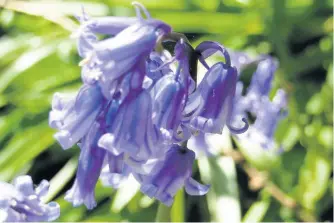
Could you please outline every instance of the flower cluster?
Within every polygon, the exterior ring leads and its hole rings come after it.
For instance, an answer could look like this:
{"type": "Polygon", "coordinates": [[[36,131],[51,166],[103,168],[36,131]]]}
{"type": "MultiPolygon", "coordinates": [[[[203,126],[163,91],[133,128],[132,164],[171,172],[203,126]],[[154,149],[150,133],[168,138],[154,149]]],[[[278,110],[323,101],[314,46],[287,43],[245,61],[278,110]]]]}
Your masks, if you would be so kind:
{"type": "Polygon", "coordinates": [[[170,26],[163,22],[152,18],[146,9],[138,3],[134,3],[137,16],[133,18],[118,18],[112,17],[90,18],[84,13],[77,17],[81,24],[74,36],[79,40],[77,46],[79,54],[83,59],[79,65],[83,67],[81,75],[83,84],[74,97],[58,93],[54,95],[49,120],[50,126],[58,130],[54,137],[65,150],[77,144],[81,150],[76,178],[73,186],[67,193],[65,198],[76,206],[83,204],[89,209],[95,208],[94,188],[100,177],[104,185],[118,188],[123,179],[132,174],[141,185],[141,191],[150,197],[155,198],[167,205],[171,205],[175,194],[183,185],[189,195],[202,195],[208,193],[209,185],[202,185],[192,178],[192,168],[195,158],[195,153],[184,146],[189,138],[193,135],[211,133],[221,134],[225,125],[231,132],[237,134],[245,132],[248,128],[247,120],[241,116],[237,123],[232,115],[238,74],[236,68],[232,66],[229,54],[223,46],[218,43],[207,41],[200,44],[194,49],[182,35],[173,33],[170,26]],[[205,67],[207,71],[202,81],[197,85],[195,81],[197,61],[205,67]],[[205,60],[217,51],[224,57],[224,62],[218,62],[210,67],[205,60]],[[171,41],[175,45],[173,51],[161,50],[164,41],[171,41]],[[98,33],[108,35],[105,39],[99,40],[96,35],[98,33]],[[236,123],[241,127],[232,126],[236,123]]]}
{"type": "Polygon", "coordinates": [[[41,199],[48,194],[49,185],[48,181],[44,180],[35,188],[34,187],[33,182],[30,176],[26,175],[27,176],[21,176],[16,178],[13,185],[4,182],[0,182],[0,222],[40,222],[51,221],[55,220],[59,217],[60,213],[60,208],[56,202],[52,202],[45,204],[41,199]]]}
{"type": "MultiPolygon", "coordinates": [[[[276,71],[278,67],[278,62],[273,58],[267,55],[263,55],[256,57],[252,57],[244,52],[229,51],[232,65],[235,66],[238,71],[238,79],[242,72],[253,65],[256,65],[256,69],[252,76],[250,84],[246,90],[244,90],[244,86],[241,80],[237,80],[233,104],[233,108],[231,122],[236,126],[240,125],[240,119],[248,117],[248,122],[255,120],[250,126],[247,132],[242,134],[234,135],[235,139],[251,145],[256,145],[256,147],[263,151],[268,150],[275,152],[281,152],[283,148],[278,148],[274,136],[277,126],[279,121],[287,115],[287,97],[286,92],[282,89],[278,89],[272,101],[270,99],[269,94],[272,89],[272,82],[276,71]]],[[[193,136],[188,141],[188,148],[192,149],[200,154],[213,155],[209,148],[211,145],[211,135],[201,133],[193,136]]]]}
{"type": "MultiPolygon", "coordinates": [[[[287,113],[286,111],[287,107],[287,97],[286,92],[282,89],[277,90],[273,100],[270,100],[269,94],[272,89],[272,83],[274,75],[278,67],[278,62],[268,56],[260,56],[259,58],[251,59],[243,54],[236,54],[235,59],[236,62],[242,60],[244,66],[255,61],[258,63],[257,68],[254,73],[245,95],[242,94],[243,90],[243,84],[239,81],[237,84],[236,94],[234,100],[234,121],[237,122],[239,117],[243,117],[249,113],[255,120],[246,133],[236,136],[237,139],[246,139],[266,150],[273,149],[277,147],[275,142],[274,135],[279,120],[285,117],[287,113]]],[[[244,67],[240,67],[241,71],[244,67]]]]}

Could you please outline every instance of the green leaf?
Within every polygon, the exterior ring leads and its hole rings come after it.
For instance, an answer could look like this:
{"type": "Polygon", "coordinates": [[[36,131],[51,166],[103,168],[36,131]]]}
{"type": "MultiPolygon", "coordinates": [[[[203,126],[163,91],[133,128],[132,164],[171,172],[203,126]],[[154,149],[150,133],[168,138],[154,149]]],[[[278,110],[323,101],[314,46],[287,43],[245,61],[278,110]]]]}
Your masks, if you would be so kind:
{"type": "Polygon", "coordinates": [[[241,14],[235,13],[208,13],[199,11],[197,12],[166,12],[152,13],[152,16],[164,21],[172,26],[175,31],[191,32],[206,33],[218,34],[231,35],[237,35],[258,34],[263,31],[263,23],[259,15],[255,13],[245,13],[241,14]],[[236,24],[244,24],[241,26],[236,26],[236,24]],[[227,29],[230,32],[226,32],[227,29]],[[209,23],[206,21],[210,21],[209,23]]]}
{"type": "Polygon", "coordinates": [[[74,156],[76,157],[71,158],[63,167],[50,181],[50,186],[49,191],[46,197],[43,198],[44,201],[47,202],[51,201],[64,187],[72,178],[74,176],[75,172],[78,162],[78,156],[74,156]]]}
{"type": "Polygon", "coordinates": [[[210,11],[208,12],[212,11],[212,12],[216,11],[218,7],[220,2],[218,1],[220,0],[208,0],[204,1],[198,0],[193,0],[193,4],[194,4],[198,6],[204,11],[210,11]]]}
{"type": "Polygon", "coordinates": [[[333,88],[333,64],[331,63],[328,69],[326,81],[331,88],[333,88]]]}
{"type": "Polygon", "coordinates": [[[243,218],[242,222],[262,222],[265,215],[269,207],[270,203],[269,201],[257,201],[259,202],[254,202],[243,218]]]}
{"type": "MultiPolygon", "coordinates": [[[[24,115],[25,112],[23,110],[17,109],[4,116],[1,116],[0,119],[0,140],[2,140],[10,133],[17,130],[22,119],[23,119],[24,115]]],[[[0,166],[1,168],[1,164],[4,160],[5,159],[0,156],[0,166]]],[[[3,149],[0,149],[0,155],[2,150],[3,149]]]]}
{"type": "Polygon", "coordinates": [[[326,102],[323,99],[321,94],[320,93],[316,93],[318,94],[313,95],[307,103],[306,108],[307,113],[314,115],[319,115],[322,111],[323,113],[324,107],[326,102]]]}
{"type": "Polygon", "coordinates": [[[169,207],[162,203],[159,203],[157,213],[155,220],[157,222],[170,222],[171,220],[171,207],[169,207]]]}
{"type": "Polygon", "coordinates": [[[332,150],[333,148],[333,130],[332,126],[323,126],[320,131],[318,135],[318,139],[319,143],[329,150],[332,150]]]}
{"type": "Polygon", "coordinates": [[[241,222],[241,212],[239,200],[238,185],[236,177],[235,163],[231,157],[200,157],[198,160],[198,165],[202,178],[205,183],[211,184],[210,190],[206,196],[207,196],[208,205],[209,211],[212,217],[211,220],[217,222],[241,222]]]}
{"type": "Polygon", "coordinates": [[[127,181],[123,183],[121,188],[118,189],[111,205],[111,211],[117,213],[119,213],[135,196],[139,190],[140,185],[138,183],[133,177],[129,177],[127,181]]]}
{"type": "Polygon", "coordinates": [[[311,211],[315,209],[316,202],[320,200],[326,191],[329,178],[332,170],[332,166],[329,157],[326,157],[313,149],[309,149],[304,164],[299,172],[299,182],[297,191],[298,195],[298,199],[301,204],[307,209],[311,211]]]}
{"type": "Polygon", "coordinates": [[[44,58],[45,58],[51,54],[55,49],[56,44],[55,43],[51,43],[51,44],[41,46],[41,45],[36,46],[36,48],[29,51],[20,56],[11,66],[4,71],[0,77],[0,92],[3,92],[14,79],[18,76],[24,71],[28,69],[37,63],[44,58]]]}
{"type": "Polygon", "coordinates": [[[21,132],[19,132],[12,138],[8,144],[0,153],[0,179],[6,181],[12,178],[19,171],[26,165],[30,162],[38,155],[54,143],[54,140],[52,136],[53,131],[45,122],[32,127],[30,127],[21,132]]]}

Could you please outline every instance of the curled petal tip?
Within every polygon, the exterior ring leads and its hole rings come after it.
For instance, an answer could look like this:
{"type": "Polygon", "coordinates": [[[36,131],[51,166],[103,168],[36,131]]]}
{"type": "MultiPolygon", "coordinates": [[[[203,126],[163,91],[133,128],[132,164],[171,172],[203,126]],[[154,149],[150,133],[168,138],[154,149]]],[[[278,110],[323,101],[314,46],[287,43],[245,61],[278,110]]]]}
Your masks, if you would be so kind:
{"type": "Polygon", "coordinates": [[[144,5],[136,1],[132,2],[132,4],[135,8],[137,17],[143,19],[143,17],[141,15],[141,10],[145,15],[148,20],[149,18],[150,20],[151,16],[147,9],[146,9],[144,5]]]}
{"type": "Polygon", "coordinates": [[[245,123],[243,127],[239,128],[234,127],[229,124],[228,126],[227,124],[227,126],[232,134],[241,134],[247,131],[249,127],[249,126],[248,122],[246,118],[242,118],[242,121],[245,123]]]}
{"type": "Polygon", "coordinates": [[[190,178],[186,181],[185,186],[186,192],[190,195],[197,196],[201,196],[207,194],[211,186],[209,185],[204,185],[198,182],[192,178],[190,178]]]}

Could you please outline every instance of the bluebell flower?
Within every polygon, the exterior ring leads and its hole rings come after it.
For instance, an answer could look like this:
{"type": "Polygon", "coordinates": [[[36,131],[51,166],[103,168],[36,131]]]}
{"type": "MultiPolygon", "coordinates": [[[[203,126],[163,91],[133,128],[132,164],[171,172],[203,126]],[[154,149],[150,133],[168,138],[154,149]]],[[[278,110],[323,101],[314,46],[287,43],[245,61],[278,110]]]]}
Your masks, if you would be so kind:
{"type": "Polygon", "coordinates": [[[210,146],[209,140],[207,138],[207,134],[206,134],[202,132],[198,132],[200,133],[191,136],[187,143],[187,147],[193,151],[194,151],[197,157],[200,155],[211,156],[213,155],[210,151],[211,148],[209,148],[210,146]]]}
{"type": "Polygon", "coordinates": [[[20,176],[15,179],[13,185],[5,182],[0,182],[0,222],[31,222],[54,221],[59,217],[60,213],[60,208],[56,202],[52,202],[45,204],[41,199],[48,194],[49,185],[48,181],[44,180],[35,188],[32,180],[30,176],[26,175],[24,176],[20,176]]]}
{"type": "Polygon", "coordinates": [[[157,70],[160,70],[172,62],[177,61],[178,63],[175,73],[171,73],[160,78],[152,89],[151,92],[153,104],[153,117],[152,115],[153,122],[160,130],[163,138],[168,142],[180,142],[185,140],[181,125],[182,116],[182,112],[185,106],[190,88],[194,88],[194,80],[190,81],[191,77],[189,71],[189,67],[187,55],[187,46],[182,38],[175,46],[175,57],[172,58],[167,62],[161,65],[157,70]]]}
{"type": "Polygon", "coordinates": [[[243,95],[243,88],[244,90],[243,83],[240,81],[238,81],[236,87],[236,91],[235,96],[233,102],[232,121],[231,121],[234,126],[236,126],[240,125],[240,119],[247,117],[247,110],[248,112],[251,106],[251,102],[247,97],[243,95]]]}
{"type": "MultiPolygon", "coordinates": [[[[274,138],[274,134],[279,120],[285,116],[284,110],[286,110],[286,93],[282,90],[278,90],[273,102],[269,98],[269,92],[271,91],[274,74],[277,69],[278,64],[276,60],[266,55],[257,57],[254,61],[257,63],[257,68],[252,77],[251,82],[247,90],[245,95],[243,95],[243,87],[241,82],[238,82],[239,86],[237,88],[234,103],[232,122],[235,126],[241,117],[245,117],[248,111],[251,115],[253,120],[255,117],[255,122],[251,125],[249,130],[245,133],[234,137],[244,142],[249,142],[263,149],[275,149],[277,146],[274,138]]],[[[247,62],[251,63],[253,62],[249,61],[247,62]]]]}
{"type": "Polygon", "coordinates": [[[124,152],[129,154],[134,157],[142,159],[147,159],[150,155],[155,155],[159,147],[159,132],[153,124],[152,121],[152,103],[150,94],[145,89],[138,89],[130,91],[120,106],[118,111],[114,118],[114,121],[107,133],[102,136],[99,141],[99,146],[109,151],[115,155],[118,155],[124,152]]]}
{"type": "Polygon", "coordinates": [[[65,199],[73,203],[75,207],[80,205],[84,203],[88,209],[93,209],[96,205],[94,190],[102,169],[104,159],[107,151],[97,146],[97,142],[103,133],[103,125],[95,121],[90,128],[88,133],[84,137],[81,141],[79,145],[81,150],[79,160],[78,168],[75,182],[71,189],[66,193],[65,199]]]}
{"type": "MultiPolygon", "coordinates": [[[[80,62],[83,85],[75,97],[71,97],[55,94],[49,120],[50,126],[58,130],[55,137],[65,150],[77,143],[81,149],[75,182],[65,198],[76,206],[83,204],[90,210],[96,206],[94,191],[97,182],[100,178],[103,185],[118,188],[129,175],[133,175],[140,182],[142,191],[150,197],[154,197],[167,205],[171,205],[175,194],[183,185],[189,195],[202,195],[208,192],[210,186],[200,184],[191,177],[195,154],[191,149],[179,146],[186,144],[191,135],[198,135],[196,144],[204,148],[209,146],[205,139],[208,133],[222,133],[225,126],[234,134],[244,133],[248,128],[246,113],[251,107],[247,96],[242,95],[242,84],[237,84],[238,76],[236,67],[232,66],[232,61],[226,49],[216,42],[206,41],[193,48],[182,35],[171,33],[171,27],[163,22],[152,18],[146,9],[140,3],[134,3],[137,16],[130,18],[107,17],[103,18],[90,18],[84,13],[77,18],[81,24],[76,34],[78,38],[78,53],[84,59],[80,62]],[[197,61],[201,62],[207,71],[203,79],[196,88],[197,61]],[[225,61],[209,66],[206,59],[217,52],[223,55],[225,61]],[[164,50],[160,51],[163,41],[169,38],[177,44],[169,54],[164,50]],[[106,40],[98,40],[96,33],[107,34],[106,40]]],[[[249,90],[249,95],[261,94],[254,90],[249,90]]],[[[261,125],[261,114],[257,123],[253,126],[261,125]]],[[[240,67],[247,63],[239,60],[240,67]]]]}
{"type": "Polygon", "coordinates": [[[231,114],[233,107],[233,100],[235,93],[237,78],[237,72],[235,68],[231,66],[231,62],[228,53],[225,48],[217,43],[208,41],[200,44],[196,49],[200,54],[199,60],[208,70],[195,92],[190,95],[185,110],[185,116],[192,116],[189,125],[193,128],[200,131],[208,133],[221,133],[225,123],[232,133],[238,134],[246,131],[248,127],[248,124],[245,118],[241,118],[245,124],[240,128],[232,127],[231,118],[232,120],[231,114]],[[210,68],[204,59],[219,51],[225,56],[225,63],[221,62],[215,64],[210,68]]]}
{"type": "Polygon", "coordinates": [[[115,85],[118,85],[119,80],[125,75],[132,72],[138,61],[149,56],[150,52],[154,49],[157,39],[161,36],[171,31],[171,28],[166,24],[158,20],[152,19],[146,9],[140,4],[136,3],[135,5],[137,14],[137,18],[134,23],[121,31],[114,36],[97,42],[93,44],[93,48],[88,56],[83,61],[80,65],[85,65],[91,67],[88,69],[92,72],[85,72],[85,76],[93,76],[100,84],[104,95],[107,99],[111,99],[116,90],[115,85]],[[140,10],[142,10],[147,17],[145,20],[141,15],[140,10]]]}
{"type": "Polygon", "coordinates": [[[256,115],[256,119],[249,132],[249,139],[253,141],[257,141],[259,145],[266,149],[270,149],[275,147],[275,143],[274,134],[277,127],[278,121],[287,116],[285,111],[287,104],[287,97],[285,91],[280,88],[276,93],[276,94],[272,102],[268,98],[264,98],[262,104],[261,102],[261,107],[258,111],[256,115]]]}
{"type": "Polygon", "coordinates": [[[247,97],[250,102],[250,107],[251,105],[250,111],[256,114],[259,108],[260,105],[261,107],[261,102],[262,98],[264,98],[268,97],[268,95],[272,87],[272,82],[274,75],[275,71],[277,70],[278,64],[273,58],[268,57],[268,58],[262,61],[258,64],[257,68],[252,77],[251,82],[247,90],[247,97]]]}
{"type": "MultiPolygon", "coordinates": [[[[85,30],[88,30],[95,33],[111,35],[116,35],[123,30],[128,27],[138,22],[139,18],[137,17],[117,17],[113,16],[99,17],[90,18],[86,12],[85,11],[83,7],[82,6],[82,11],[81,15],[76,15],[75,18],[80,22],[80,26],[78,30],[75,31],[72,35],[72,37],[77,38],[78,38],[82,35],[85,30]]],[[[141,7],[138,4],[137,7],[141,7]]]]}
{"type": "MultiPolygon", "coordinates": [[[[93,123],[78,144],[81,150],[79,160],[78,168],[75,181],[71,189],[67,193],[65,199],[73,203],[74,206],[78,206],[84,203],[88,209],[93,209],[96,205],[94,190],[101,173],[105,160],[111,165],[115,159],[111,160],[112,154],[108,152],[103,148],[99,147],[98,142],[102,135],[106,133],[108,128],[113,123],[115,114],[118,111],[119,103],[116,99],[108,102],[101,102],[100,109],[93,123]]],[[[114,169],[110,168],[109,173],[113,173],[114,169]]]]}
{"type": "Polygon", "coordinates": [[[165,51],[161,53],[160,53],[153,51],[150,55],[146,62],[146,76],[150,81],[149,80],[150,83],[144,88],[148,89],[149,87],[153,87],[158,80],[164,76],[168,74],[173,74],[172,70],[169,66],[165,66],[160,69],[159,69],[166,61],[170,59],[165,51]]]}
{"type": "Polygon", "coordinates": [[[186,148],[182,148],[181,146],[174,144],[169,149],[166,153],[166,157],[162,162],[158,163],[151,174],[144,176],[140,176],[140,180],[142,184],[141,191],[150,197],[153,197],[159,200],[166,205],[169,206],[173,203],[173,198],[178,190],[184,185],[187,193],[191,195],[203,195],[207,193],[210,187],[209,185],[203,185],[199,183],[191,177],[192,173],[192,167],[194,162],[195,156],[194,152],[186,148]]]}
{"type": "Polygon", "coordinates": [[[101,181],[104,186],[111,187],[117,189],[125,179],[127,179],[129,175],[131,172],[131,168],[125,162],[125,158],[123,153],[119,155],[113,155],[110,151],[107,155],[107,163],[102,170],[100,177],[101,181]]]}
{"type": "Polygon", "coordinates": [[[242,52],[238,52],[230,50],[229,53],[231,60],[231,62],[232,66],[236,67],[237,70],[239,75],[244,68],[245,67],[250,64],[254,60],[246,53],[242,52]]]}
{"type": "Polygon", "coordinates": [[[178,128],[181,123],[182,115],[182,111],[184,107],[184,103],[187,92],[185,87],[180,81],[178,76],[174,75],[166,75],[159,80],[157,84],[159,87],[153,99],[153,112],[152,116],[153,122],[161,131],[165,140],[172,142],[173,138],[178,139],[177,132],[178,128]]]}
{"type": "Polygon", "coordinates": [[[71,147],[81,139],[88,131],[90,127],[94,121],[99,111],[101,106],[104,99],[101,92],[99,87],[96,85],[83,85],[77,94],[77,95],[70,97],[63,95],[59,93],[54,94],[52,102],[52,110],[49,115],[49,125],[53,128],[57,129],[58,131],[54,136],[63,148],[63,149],[67,149],[71,147]]]}
{"type": "Polygon", "coordinates": [[[221,134],[225,123],[232,133],[241,133],[247,130],[248,124],[244,117],[242,119],[245,123],[245,125],[238,129],[231,126],[231,118],[233,106],[233,100],[237,78],[237,73],[235,68],[227,66],[226,64],[218,63],[211,67],[199,85],[195,93],[189,96],[189,107],[193,103],[198,103],[197,110],[194,117],[190,120],[190,126],[195,129],[208,133],[219,133],[221,134]]]}

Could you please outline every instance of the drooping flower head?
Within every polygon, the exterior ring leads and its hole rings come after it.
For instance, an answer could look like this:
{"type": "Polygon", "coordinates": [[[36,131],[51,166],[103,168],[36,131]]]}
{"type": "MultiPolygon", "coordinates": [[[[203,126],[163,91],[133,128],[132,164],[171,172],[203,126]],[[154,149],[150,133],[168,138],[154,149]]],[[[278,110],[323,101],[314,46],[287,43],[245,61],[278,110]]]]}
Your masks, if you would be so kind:
{"type": "MultiPolygon", "coordinates": [[[[107,33],[103,29],[118,30],[113,32],[114,36],[97,42],[92,44],[93,48],[83,61],[81,64],[85,66],[85,79],[90,80],[92,76],[101,86],[103,94],[107,99],[111,99],[116,91],[117,93],[119,82],[129,73],[133,73],[134,69],[136,69],[138,61],[148,57],[150,53],[154,48],[159,37],[171,31],[171,27],[159,20],[153,19],[151,17],[147,10],[140,3],[134,3],[135,9],[136,7],[137,18],[129,20],[125,18],[124,24],[118,19],[112,19],[111,17],[103,21],[95,20],[93,28],[89,32],[100,31],[107,33]],[[142,17],[141,12],[145,14],[147,18],[145,19],[142,17]],[[115,26],[113,25],[115,20],[116,22],[115,26]],[[107,25],[109,21],[110,25],[107,25]]],[[[93,25],[87,26],[84,28],[89,29],[93,25]]],[[[132,78],[137,78],[133,76],[132,78]]]]}
{"type": "Polygon", "coordinates": [[[21,176],[16,178],[13,185],[5,182],[0,182],[0,222],[29,222],[54,221],[59,217],[60,213],[60,208],[56,202],[52,202],[45,204],[41,199],[48,194],[49,185],[48,181],[44,180],[35,188],[32,180],[30,176],[26,175],[27,176],[21,176]]]}
{"type": "Polygon", "coordinates": [[[287,105],[287,98],[286,94],[283,90],[279,89],[276,94],[272,102],[267,97],[262,103],[261,108],[258,112],[254,123],[250,132],[251,135],[251,132],[254,138],[250,140],[258,140],[260,145],[264,148],[267,149],[273,148],[275,143],[274,134],[279,120],[286,116],[286,112],[284,111],[287,105]],[[256,131],[256,137],[255,134],[256,131]]]}
{"type": "Polygon", "coordinates": [[[157,70],[163,69],[173,62],[178,62],[175,73],[171,73],[160,78],[154,86],[151,91],[153,103],[153,117],[152,115],[153,122],[160,130],[165,141],[178,142],[182,141],[183,137],[178,134],[182,124],[181,122],[182,118],[182,112],[188,99],[189,88],[194,88],[194,81],[191,79],[187,55],[189,50],[188,47],[183,39],[182,39],[175,44],[175,56],[165,63],[160,66],[157,70]]]}
{"type": "Polygon", "coordinates": [[[244,95],[242,94],[243,90],[242,82],[239,82],[240,90],[237,90],[236,97],[234,98],[233,119],[233,123],[236,123],[239,118],[251,113],[252,119],[255,119],[248,132],[234,137],[238,140],[245,140],[254,144],[263,149],[275,149],[277,146],[274,138],[274,134],[278,123],[286,114],[287,100],[287,96],[284,90],[280,89],[277,92],[272,102],[269,97],[269,93],[272,88],[273,77],[278,65],[277,61],[268,56],[260,56],[257,60],[257,68],[252,77],[251,82],[244,95]]]}
{"type": "Polygon", "coordinates": [[[134,3],[137,16],[130,18],[107,17],[103,18],[90,18],[84,13],[78,18],[81,24],[76,34],[78,38],[78,53],[84,59],[80,62],[83,85],[75,97],[66,98],[56,93],[49,119],[50,126],[58,130],[55,137],[65,150],[77,143],[81,149],[75,182],[65,198],[76,206],[83,204],[90,210],[96,206],[94,191],[98,179],[102,180],[103,185],[118,188],[129,175],[134,175],[141,185],[142,192],[161,201],[170,206],[176,193],[183,185],[189,195],[202,195],[207,193],[209,186],[201,185],[191,177],[195,155],[194,151],[184,147],[191,135],[200,132],[201,140],[208,133],[221,134],[225,125],[233,134],[244,133],[248,128],[248,124],[244,118],[246,116],[245,107],[249,107],[245,99],[245,106],[235,106],[235,101],[241,101],[242,91],[237,83],[238,76],[236,68],[232,64],[229,54],[223,46],[215,42],[206,41],[193,48],[184,35],[171,32],[171,27],[162,21],[153,19],[145,8],[138,3],[134,3]],[[197,64],[198,60],[207,70],[202,81],[196,87],[197,64]],[[206,59],[217,52],[222,53],[224,60],[209,67],[206,59]],[[173,49],[165,49],[162,42],[171,40],[175,44],[173,49]],[[106,38],[102,40],[97,39],[96,33],[107,34],[106,38]],[[237,109],[238,117],[231,115],[237,109]]]}
{"type": "Polygon", "coordinates": [[[79,160],[78,168],[75,182],[71,189],[67,193],[65,199],[73,203],[74,206],[78,206],[84,203],[88,209],[95,208],[96,204],[94,193],[95,186],[99,178],[106,152],[106,151],[98,146],[97,143],[99,139],[103,133],[103,126],[99,122],[94,122],[89,131],[84,137],[81,141],[80,146],[81,150],[79,160]]]}
{"type": "Polygon", "coordinates": [[[58,131],[54,136],[64,149],[67,149],[71,147],[81,139],[88,131],[90,127],[94,121],[104,100],[100,88],[96,85],[83,85],[79,91],[76,96],[69,96],[58,93],[54,94],[52,102],[52,110],[49,115],[49,125],[53,128],[57,129],[58,131]]]}
{"type": "Polygon", "coordinates": [[[272,58],[268,57],[260,62],[259,63],[256,70],[253,75],[251,81],[251,82],[247,90],[247,95],[248,99],[250,102],[250,111],[255,114],[256,114],[259,109],[259,106],[261,106],[261,102],[262,98],[267,98],[270,91],[272,87],[272,83],[274,75],[277,69],[278,65],[277,61],[276,61],[272,58]]]}
{"type": "Polygon", "coordinates": [[[173,198],[178,190],[184,185],[187,193],[191,195],[203,195],[207,193],[210,187],[209,185],[203,185],[199,183],[191,177],[192,173],[192,168],[194,161],[195,157],[195,153],[188,149],[175,144],[171,146],[167,152],[164,161],[157,163],[155,168],[153,168],[153,172],[146,176],[140,176],[140,181],[142,181],[141,191],[150,197],[154,197],[162,202],[168,206],[170,206],[173,202],[173,198]]]}
{"type": "Polygon", "coordinates": [[[235,68],[231,66],[229,56],[226,50],[222,46],[217,43],[211,42],[203,42],[195,49],[201,54],[200,59],[201,62],[208,70],[195,92],[190,97],[185,111],[186,115],[193,114],[193,117],[190,121],[190,126],[195,129],[207,133],[221,133],[225,124],[234,133],[238,134],[246,131],[248,127],[247,121],[243,118],[241,119],[246,124],[239,129],[231,126],[231,114],[233,107],[233,98],[234,98],[237,80],[237,72],[235,68]],[[221,62],[215,64],[210,68],[205,61],[206,58],[219,50],[225,57],[225,63],[221,62]]]}

